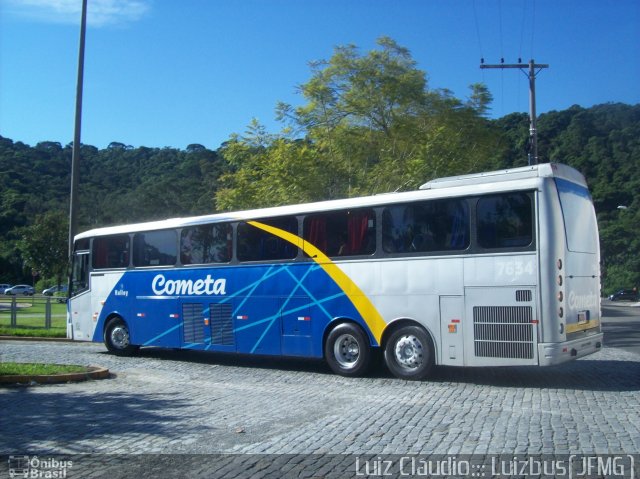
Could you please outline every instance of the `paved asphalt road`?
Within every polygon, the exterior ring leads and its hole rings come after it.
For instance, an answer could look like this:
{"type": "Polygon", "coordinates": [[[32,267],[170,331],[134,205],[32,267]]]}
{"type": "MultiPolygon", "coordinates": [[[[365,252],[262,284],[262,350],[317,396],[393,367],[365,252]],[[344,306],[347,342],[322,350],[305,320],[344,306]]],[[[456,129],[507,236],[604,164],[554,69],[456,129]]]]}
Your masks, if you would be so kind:
{"type": "MultiPolygon", "coordinates": [[[[0,361],[35,361],[104,365],[117,375],[107,380],[46,386],[0,388],[0,479],[8,476],[8,466],[20,466],[21,457],[62,460],[60,454],[68,454],[73,466],[66,465],[66,477],[274,477],[355,477],[363,472],[363,461],[369,457],[370,474],[376,459],[394,461],[394,473],[402,465],[400,455],[416,454],[424,458],[436,454],[486,463],[488,455],[527,458],[551,455],[561,461],[572,455],[612,454],[635,455],[636,475],[640,469],[640,373],[640,308],[604,303],[605,348],[601,352],[567,364],[546,368],[439,368],[430,381],[412,382],[398,380],[381,370],[364,378],[343,378],[332,374],[323,363],[228,356],[184,351],[144,349],[138,357],[121,358],[106,354],[103,344],[0,341],[0,361]]],[[[512,476],[484,468],[477,477],[512,476]]],[[[39,465],[39,472],[52,472],[60,463],[39,465]]]]}
{"type": "Polygon", "coordinates": [[[602,329],[605,334],[604,339],[605,346],[619,348],[639,354],[640,354],[640,307],[633,307],[624,302],[612,302],[604,299],[602,303],[603,322],[602,329]]]}

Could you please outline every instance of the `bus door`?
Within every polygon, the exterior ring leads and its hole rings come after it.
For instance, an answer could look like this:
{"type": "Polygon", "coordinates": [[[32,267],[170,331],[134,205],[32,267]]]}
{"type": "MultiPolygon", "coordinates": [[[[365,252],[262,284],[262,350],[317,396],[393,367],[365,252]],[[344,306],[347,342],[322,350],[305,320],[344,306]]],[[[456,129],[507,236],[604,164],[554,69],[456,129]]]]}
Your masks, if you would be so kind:
{"type": "Polygon", "coordinates": [[[282,322],[282,354],[290,356],[308,356],[312,355],[312,325],[313,317],[311,312],[310,299],[307,297],[292,297],[283,300],[281,308],[282,322]]]}
{"type": "Polygon", "coordinates": [[[232,317],[234,328],[237,352],[274,355],[281,355],[281,339],[282,323],[281,319],[280,298],[274,297],[252,297],[247,299],[237,298],[233,303],[232,317]]]}
{"type": "Polygon", "coordinates": [[[180,347],[180,331],[181,327],[180,318],[179,301],[172,299],[160,299],[138,298],[135,302],[122,303],[130,305],[128,315],[132,342],[146,346],[171,347],[180,347]]]}
{"type": "Polygon", "coordinates": [[[76,251],[73,256],[69,289],[69,299],[67,305],[67,338],[78,340],[84,340],[89,341],[93,339],[95,324],[91,313],[92,309],[90,289],[89,268],[89,264],[90,256],[89,251],[76,251]]]}

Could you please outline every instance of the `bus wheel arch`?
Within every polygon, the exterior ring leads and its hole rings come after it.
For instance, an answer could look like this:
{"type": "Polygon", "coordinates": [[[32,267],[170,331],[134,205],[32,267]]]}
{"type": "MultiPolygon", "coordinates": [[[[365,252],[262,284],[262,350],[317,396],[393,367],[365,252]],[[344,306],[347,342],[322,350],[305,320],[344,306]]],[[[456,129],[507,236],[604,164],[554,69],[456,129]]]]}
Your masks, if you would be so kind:
{"type": "Polygon", "coordinates": [[[432,335],[426,328],[416,321],[408,319],[399,319],[390,324],[383,333],[381,346],[384,352],[384,362],[392,374],[398,378],[410,380],[421,380],[427,378],[431,372],[435,363],[436,354],[435,347],[435,342],[432,335]]]}
{"type": "Polygon", "coordinates": [[[323,346],[324,358],[332,370],[339,375],[351,377],[364,375],[370,367],[373,353],[368,335],[362,327],[354,321],[346,319],[338,319],[333,322],[325,332],[323,340],[323,346]]]}
{"type": "Polygon", "coordinates": [[[110,353],[120,356],[130,356],[136,354],[140,347],[132,344],[131,345],[129,327],[125,320],[120,316],[116,314],[111,314],[105,322],[104,333],[103,335],[104,343],[110,353]]]}

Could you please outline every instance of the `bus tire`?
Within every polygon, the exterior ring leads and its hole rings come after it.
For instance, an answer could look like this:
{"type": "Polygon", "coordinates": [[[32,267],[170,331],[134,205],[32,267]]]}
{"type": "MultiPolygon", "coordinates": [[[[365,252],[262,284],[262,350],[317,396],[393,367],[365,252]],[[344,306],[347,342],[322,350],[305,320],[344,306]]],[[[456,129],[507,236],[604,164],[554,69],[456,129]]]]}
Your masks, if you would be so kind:
{"type": "Polygon", "coordinates": [[[329,334],[325,343],[324,351],[326,360],[332,370],[339,375],[351,377],[363,375],[369,368],[371,360],[371,350],[367,336],[359,326],[351,323],[342,323],[333,328],[329,334]]]}
{"type": "Polygon", "coordinates": [[[120,356],[131,356],[138,352],[139,347],[131,344],[130,341],[130,336],[127,324],[120,317],[109,320],[104,332],[104,343],[110,353],[120,356]]]}
{"type": "Polygon", "coordinates": [[[409,325],[401,327],[392,333],[388,339],[385,346],[384,353],[385,363],[392,374],[398,378],[410,380],[420,380],[426,378],[430,373],[434,364],[434,346],[429,334],[421,327],[413,325],[409,325]]]}

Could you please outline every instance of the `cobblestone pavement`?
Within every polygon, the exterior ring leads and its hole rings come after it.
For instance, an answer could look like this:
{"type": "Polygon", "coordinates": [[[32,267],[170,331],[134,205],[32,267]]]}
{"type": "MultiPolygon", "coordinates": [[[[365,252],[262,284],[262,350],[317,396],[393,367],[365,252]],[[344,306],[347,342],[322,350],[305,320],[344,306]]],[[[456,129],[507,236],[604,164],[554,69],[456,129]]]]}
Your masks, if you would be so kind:
{"type": "Polygon", "coordinates": [[[138,357],[122,358],[109,355],[101,344],[0,341],[0,361],[37,361],[76,364],[95,364],[107,367],[117,376],[107,380],[45,386],[0,388],[0,454],[150,454],[157,453],[200,454],[223,453],[292,454],[637,454],[640,450],[640,355],[612,348],[569,364],[548,368],[440,368],[429,382],[410,382],[396,379],[381,370],[365,378],[343,378],[332,374],[322,362],[226,356],[218,354],[152,349],[143,350],[138,357]]]}

